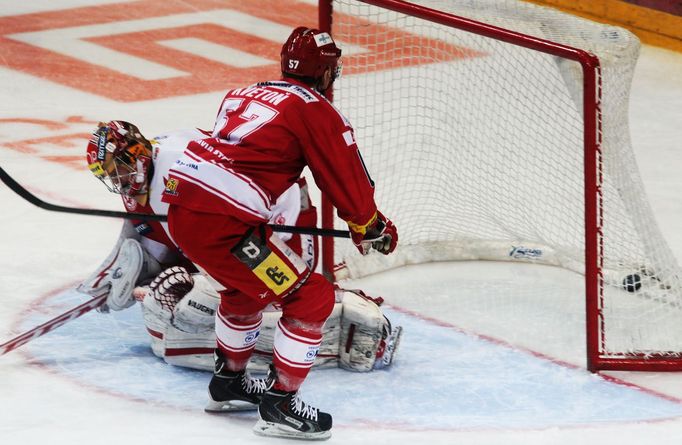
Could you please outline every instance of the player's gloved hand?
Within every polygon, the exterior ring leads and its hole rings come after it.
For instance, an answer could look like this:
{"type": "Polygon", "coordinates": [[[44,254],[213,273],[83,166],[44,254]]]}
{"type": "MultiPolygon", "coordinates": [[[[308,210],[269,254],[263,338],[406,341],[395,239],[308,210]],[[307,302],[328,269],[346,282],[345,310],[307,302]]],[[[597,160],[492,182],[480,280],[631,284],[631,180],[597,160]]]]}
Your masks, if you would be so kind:
{"type": "Polygon", "coordinates": [[[394,251],[398,241],[398,235],[397,230],[393,223],[380,212],[377,211],[367,224],[363,225],[357,225],[348,221],[351,237],[353,242],[362,255],[367,255],[372,248],[385,255],[394,251]]]}

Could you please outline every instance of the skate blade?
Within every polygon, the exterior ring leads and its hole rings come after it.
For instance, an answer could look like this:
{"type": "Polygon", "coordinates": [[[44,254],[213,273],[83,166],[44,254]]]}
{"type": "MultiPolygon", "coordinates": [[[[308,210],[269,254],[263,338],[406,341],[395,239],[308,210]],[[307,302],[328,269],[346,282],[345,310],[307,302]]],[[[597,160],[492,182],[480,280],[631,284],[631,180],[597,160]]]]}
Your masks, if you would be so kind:
{"type": "Polygon", "coordinates": [[[308,440],[328,440],[331,436],[331,430],[309,433],[299,431],[285,425],[283,425],[265,421],[260,419],[253,428],[254,433],[261,436],[287,438],[287,439],[308,440]]]}
{"type": "Polygon", "coordinates": [[[241,401],[232,401],[224,402],[209,400],[209,401],[204,409],[205,412],[212,413],[224,413],[228,412],[249,411],[253,411],[258,409],[258,405],[249,402],[241,401]]]}

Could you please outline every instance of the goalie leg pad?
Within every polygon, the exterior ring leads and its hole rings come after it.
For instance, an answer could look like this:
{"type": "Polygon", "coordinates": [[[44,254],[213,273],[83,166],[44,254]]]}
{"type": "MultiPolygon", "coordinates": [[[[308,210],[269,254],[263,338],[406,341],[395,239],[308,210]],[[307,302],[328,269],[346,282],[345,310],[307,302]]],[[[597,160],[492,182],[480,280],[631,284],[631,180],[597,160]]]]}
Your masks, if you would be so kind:
{"type": "Polygon", "coordinates": [[[152,279],[162,272],[162,267],[158,260],[146,249],[142,243],[141,244],[143,256],[143,264],[139,276],[138,276],[136,284],[141,285],[149,283],[152,279]]]}
{"type": "Polygon", "coordinates": [[[143,317],[146,329],[150,337],[152,350],[156,356],[162,358],[169,364],[194,369],[209,371],[213,370],[214,364],[213,352],[216,344],[216,338],[213,330],[197,333],[188,333],[178,329],[171,324],[172,314],[171,310],[154,298],[153,292],[148,290],[142,302],[143,317]]]}
{"type": "MultiPolygon", "coordinates": [[[[165,353],[165,332],[170,320],[172,313],[155,299],[152,291],[147,288],[141,303],[142,313],[145,326],[147,331],[150,336],[152,350],[157,357],[163,358],[165,353]]],[[[139,292],[144,288],[137,288],[135,292],[139,292]]]]}
{"type": "Polygon", "coordinates": [[[402,331],[402,327],[392,327],[389,321],[383,314],[379,306],[372,301],[355,293],[346,291],[343,297],[343,314],[341,322],[341,335],[339,349],[339,366],[350,371],[366,372],[388,366],[392,363],[402,331]]]}
{"type": "MultiPolygon", "coordinates": [[[[162,358],[169,364],[195,369],[206,370],[212,370],[214,365],[213,354],[216,343],[216,339],[214,331],[214,318],[210,317],[210,329],[204,329],[202,323],[207,323],[206,316],[202,311],[199,321],[195,322],[192,318],[194,307],[188,304],[179,309],[181,301],[188,299],[192,289],[198,284],[199,289],[203,286],[202,282],[205,278],[190,274],[182,267],[175,266],[167,269],[154,279],[149,288],[137,288],[136,292],[146,291],[141,304],[145,325],[150,336],[152,348],[155,355],[162,358]],[[174,324],[174,317],[179,313],[185,313],[181,317],[191,328],[184,330],[178,329],[174,324]],[[189,308],[190,314],[186,314],[189,308]]],[[[218,301],[218,295],[214,293],[213,298],[217,307],[218,301]]]]}
{"type": "Polygon", "coordinates": [[[323,327],[322,334],[322,342],[313,366],[317,368],[334,368],[338,367],[339,357],[339,349],[341,330],[342,310],[342,303],[335,304],[331,314],[327,319],[323,327]]]}
{"type": "Polygon", "coordinates": [[[209,371],[213,371],[215,366],[214,357],[214,352],[216,345],[216,337],[214,331],[202,332],[194,334],[185,332],[178,329],[171,325],[167,325],[163,340],[164,344],[164,359],[167,363],[172,365],[194,369],[209,371]]]}
{"type": "Polygon", "coordinates": [[[372,369],[380,369],[389,367],[392,363],[399,345],[403,330],[402,326],[398,326],[391,328],[390,323],[385,326],[383,339],[376,356],[376,360],[372,369]],[[387,327],[389,331],[385,331],[387,327]]]}

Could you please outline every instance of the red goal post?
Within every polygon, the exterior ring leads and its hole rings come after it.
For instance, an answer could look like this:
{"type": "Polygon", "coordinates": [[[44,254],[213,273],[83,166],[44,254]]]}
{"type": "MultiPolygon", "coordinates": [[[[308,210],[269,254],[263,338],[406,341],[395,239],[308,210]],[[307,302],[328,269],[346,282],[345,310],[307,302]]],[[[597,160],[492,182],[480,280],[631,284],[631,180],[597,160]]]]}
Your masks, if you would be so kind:
{"type": "MultiPolygon", "coordinates": [[[[584,274],[588,370],[682,371],[682,331],[667,339],[666,330],[682,321],[682,293],[676,260],[658,230],[638,175],[627,127],[627,106],[630,83],[639,48],[638,39],[623,29],[593,23],[550,9],[514,0],[469,1],[319,0],[320,28],[331,32],[344,52],[344,75],[335,83],[334,100],[354,125],[360,148],[377,185],[377,204],[397,225],[402,239],[395,257],[363,258],[333,239],[323,239],[323,268],[327,274],[350,278],[411,263],[462,259],[519,260],[559,266],[584,274]],[[504,169],[526,169],[540,184],[528,183],[520,175],[505,182],[504,169]],[[405,171],[412,162],[430,178],[414,178],[405,171]],[[628,323],[637,312],[655,313],[655,319],[628,323]],[[509,258],[517,245],[539,254],[509,258]],[[453,186],[454,192],[444,201],[428,202],[453,186]],[[437,220],[450,206],[456,208],[441,220],[437,220]],[[471,189],[457,187],[461,183],[472,184],[471,189]],[[501,198],[499,211],[493,204],[501,198]],[[408,98],[407,91],[420,92],[408,98]],[[469,168],[459,165],[471,161],[469,168]]],[[[322,223],[325,228],[343,228],[328,200],[322,200],[322,223]]]]}

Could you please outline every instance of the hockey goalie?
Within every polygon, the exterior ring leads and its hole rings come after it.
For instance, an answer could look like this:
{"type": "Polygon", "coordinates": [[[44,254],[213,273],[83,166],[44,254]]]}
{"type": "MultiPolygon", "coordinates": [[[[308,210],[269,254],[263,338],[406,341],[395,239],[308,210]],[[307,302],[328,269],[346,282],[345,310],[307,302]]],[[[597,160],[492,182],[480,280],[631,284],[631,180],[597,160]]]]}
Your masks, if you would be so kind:
{"type": "MultiPolygon", "coordinates": [[[[191,274],[184,267],[172,267],[159,274],[148,287],[139,287],[134,290],[134,297],[141,301],[145,325],[150,336],[154,353],[170,364],[197,369],[212,370],[214,366],[213,352],[216,342],[214,322],[220,300],[208,278],[200,273],[191,274]]],[[[393,327],[378,307],[382,300],[366,296],[362,291],[337,288],[335,307],[323,330],[323,340],[314,367],[340,367],[347,370],[364,372],[389,366],[395,355],[395,350],[401,334],[401,327],[393,327]]],[[[253,370],[266,371],[271,359],[275,325],[281,314],[276,306],[265,309],[260,331],[252,334],[257,336],[256,351],[248,367],[253,370]]]]}
{"type": "MultiPolygon", "coordinates": [[[[78,290],[94,295],[108,294],[107,300],[101,311],[126,309],[139,301],[154,354],[173,365],[204,370],[214,370],[216,339],[215,328],[220,298],[218,293],[230,292],[193,265],[173,243],[164,223],[132,219],[125,222],[114,249],[99,267],[84,282],[78,290]]],[[[120,194],[127,211],[146,214],[166,214],[167,206],[159,198],[165,187],[164,178],[189,141],[206,137],[206,133],[200,130],[186,130],[169,133],[147,140],[134,125],[122,120],[99,125],[87,147],[87,159],[90,170],[114,193],[120,194]]],[[[337,288],[335,308],[324,326],[322,344],[313,366],[339,368],[364,372],[391,366],[402,331],[402,327],[392,326],[379,307],[383,299],[367,297],[362,291],[337,288]]],[[[311,204],[305,179],[301,179],[277,199],[270,222],[276,224],[294,224],[302,227],[315,225],[317,220],[316,208],[311,204]]],[[[277,307],[269,306],[264,312],[261,328],[250,333],[256,341],[256,348],[248,369],[265,371],[271,360],[275,325],[281,314],[277,307]]],[[[317,240],[312,235],[280,233],[279,237],[314,270],[316,263],[317,240]]],[[[222,403],[211,400],[207,409],[218,411],[224,408],[222,403]]]]}

